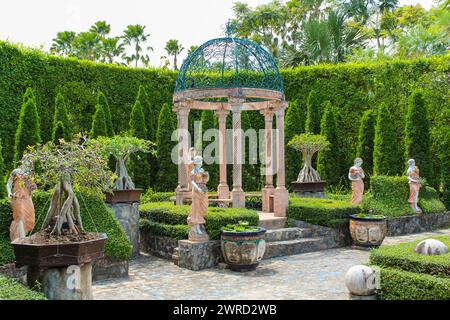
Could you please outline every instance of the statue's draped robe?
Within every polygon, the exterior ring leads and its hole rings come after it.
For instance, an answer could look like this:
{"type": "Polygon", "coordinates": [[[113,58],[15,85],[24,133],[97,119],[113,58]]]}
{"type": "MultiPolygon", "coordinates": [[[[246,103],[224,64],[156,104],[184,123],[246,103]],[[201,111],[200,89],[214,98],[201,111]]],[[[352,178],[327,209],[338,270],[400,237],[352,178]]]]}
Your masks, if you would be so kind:
{"type": "MultiPolygon", "coordinates": [[[[415,182],[409,181],[410,188],[410,192],[408,201],[410,204],[414,204],[416,202],[416,198],[418,198],[418,194],[421,187],[421,185],[419,182],[415,182]]],[[[415,180],[419,180],[419,170],[416,166],[414,170],[409,172],[408,175],[411,178],[415,180]]]]}
{"type": "Polygon", "coordinates": [[[195,182],[205,193],[200,192],[192,185],[192,202],[190,214],[187,221],[189,225],[205,224],[205,217],[207,213],[208,205],[208,196],[206,183],[207,181],[207,176],[203,172],[199,172],[191,171],[191,180],[195,181],[195,182]]]}
{"type": "Polygon", "coordinates": [[[349,171],[349,173],[352,178],[357,180],[352,180],[352,198],[351,203],[354,204],[361,204],[363,199],[364,187],[364,183],[362,177],[362,169],[359,169],[355,167],[351,167],[349,171]]]}
{"type": "Polygon", "coordinates": [[[12,190],[14,195],[11,200],[11,205],[13,213],[13,221],[10,227],[10,237],[12,241],[18,238],[23,237],[28,233],[32,231],[35,225],[35,209],[32,200],[31,193],[35,186],[29,181],[29,179],[21,174],[17,174],[13,176],[13,186],[12,190]]]}

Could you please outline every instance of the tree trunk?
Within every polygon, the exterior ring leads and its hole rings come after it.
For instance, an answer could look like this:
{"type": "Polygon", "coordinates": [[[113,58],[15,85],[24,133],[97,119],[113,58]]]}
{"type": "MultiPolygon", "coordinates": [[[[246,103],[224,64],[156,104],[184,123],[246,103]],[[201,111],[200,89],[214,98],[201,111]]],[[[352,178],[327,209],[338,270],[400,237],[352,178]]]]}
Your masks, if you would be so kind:
{"type": "Polygon", "coordinates": [[[303,153],[304,161],[304,165],[298,176],[297,182],[317,182],[321,181],[320,175],[318,173],[312,166],[312,160],[313,154],[309,154],[303,153]]]}
{"type": "Polygon", "coordinates": [[[135,189],[135,186],[132,180],[128,174],[125,163],[126,163],[126,158],[121,158],[123,159],[116,159],[116,168],[115,173],[118,177],[113,186],[114,191],[115,190],[126,190],[135,189]]]}
{"type": "Polygon", "coordinates": [[[53,220],[57,219],[52,230],[51,234],[61,235],[63,225],[66,221],[70,233],[77,234],[84,231],[80,213],[80,206],[77,198],[70,183],[62,179],[61,179],[55,187],[51,202],[50,208],[49,208],[44,222],[41,229],[43,230],[52,224],[53,220]]]}

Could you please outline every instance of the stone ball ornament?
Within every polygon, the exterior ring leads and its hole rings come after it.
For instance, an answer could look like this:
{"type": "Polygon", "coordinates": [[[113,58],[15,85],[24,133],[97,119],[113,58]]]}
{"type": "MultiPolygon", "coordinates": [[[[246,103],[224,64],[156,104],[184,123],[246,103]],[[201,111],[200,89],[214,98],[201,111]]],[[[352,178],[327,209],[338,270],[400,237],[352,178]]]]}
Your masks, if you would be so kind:
{"type": "Polygon", "coordinates": [[[370,296],[376,294],[376,272],[370,267],[363,265],[355,265],[348,270],[345,276],[345,282],[346,286],[351,294],[357,296],[370,296]]]}
{"type": "Polygon", "coordinates": [[[438,255],[447,254],[449,251],[448,247],[442,242],[438,240],[434,239],[425,239],[417,244],[414,250],[414,252],[424,255],[438,255]]]}

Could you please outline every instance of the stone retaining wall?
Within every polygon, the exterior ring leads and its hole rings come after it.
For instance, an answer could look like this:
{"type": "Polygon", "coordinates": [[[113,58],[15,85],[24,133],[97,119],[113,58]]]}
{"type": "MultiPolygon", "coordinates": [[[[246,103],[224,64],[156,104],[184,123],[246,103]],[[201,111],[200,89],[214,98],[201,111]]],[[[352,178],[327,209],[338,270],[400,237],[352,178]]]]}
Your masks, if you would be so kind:
{"type": "Polygon", "coordinates": [[[387,236],[395,236],[430,231],[436,229],[448,226],[450,225],[450,211],[445,213],[431,214],[416,215],[399,217],[399,218],[388,219],[388,229],[387,236]]]}
{"type": "Polygon", "coordinates": [[[124,278],[128,278],[129,264],[129,260],[118,260],[106,257],[105,258],[97,260],[92,263],[92,281],[98,281],[111,279],[124,278]]]}
{"type": "Polygon", "coordinates": [[[172,256],[174,252],[174,249],[178,247],[178,241],[168,237],[156,236],[145,232],[141,232],[140,243],[140,248],[142,252],[147,253],[162,258],[172,260],[172,256]]]}

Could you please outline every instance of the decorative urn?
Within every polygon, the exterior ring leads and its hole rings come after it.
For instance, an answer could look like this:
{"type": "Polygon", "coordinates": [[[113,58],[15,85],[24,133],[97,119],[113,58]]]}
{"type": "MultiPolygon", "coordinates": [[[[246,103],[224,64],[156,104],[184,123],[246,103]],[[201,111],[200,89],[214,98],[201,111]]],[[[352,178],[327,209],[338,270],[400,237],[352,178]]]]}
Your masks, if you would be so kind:
{"type": "Polygon", "coordinates": [[[387,221],[385,216],[380,215],[358,214],[350,215],[350,220],[349,224],[350,232],[351,237],[355,245],[365,247],[375,247],[380,246],[386,236],[387,232],[387,221]]]}

